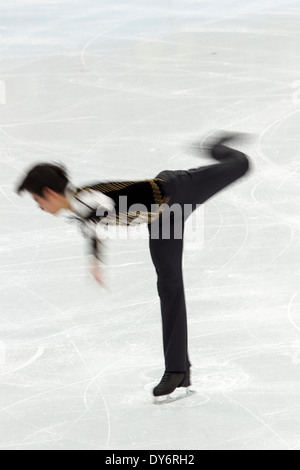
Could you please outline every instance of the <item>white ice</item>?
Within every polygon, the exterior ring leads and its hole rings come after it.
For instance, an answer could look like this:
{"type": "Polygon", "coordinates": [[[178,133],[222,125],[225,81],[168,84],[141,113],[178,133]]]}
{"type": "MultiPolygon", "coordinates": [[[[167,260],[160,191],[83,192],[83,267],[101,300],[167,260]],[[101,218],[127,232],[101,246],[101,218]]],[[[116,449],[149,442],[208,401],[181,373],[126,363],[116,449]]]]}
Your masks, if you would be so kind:
{"type": "Polygon", "coordinates": [[[0,199],[1,221],[0,250],[1,305],[0,322],[0,450],[35,449],[300,449],[300,290],[299,243],[300,9],[298,0],[214,0],[2,0],[0,8],[0,199]],[[185,251],[184,270],[189,323],[193,384],[197,393],[187,399],[159,407],[152,404],[151,390],[163,373],[160,309],[155,275],[146,240],[113,240],[109,241],[107,279],[110,291],[101,289],[89,276],[85,241],[74,226],[40,211],[29,197],[18,198],[13,189],[28,168],[39,161],[56,161],[66,163],[75,185],[110,179],[142,179],[155,177],[162,169],[186,169],[211,163],[206,157],[197,157],[190,151],[189,143],[215,129],[236,130],[255,134],[254,142],[241,147],[250,155],[253,167],[249,176],[212,199],[204,208],[205,244],[185,251]]]}

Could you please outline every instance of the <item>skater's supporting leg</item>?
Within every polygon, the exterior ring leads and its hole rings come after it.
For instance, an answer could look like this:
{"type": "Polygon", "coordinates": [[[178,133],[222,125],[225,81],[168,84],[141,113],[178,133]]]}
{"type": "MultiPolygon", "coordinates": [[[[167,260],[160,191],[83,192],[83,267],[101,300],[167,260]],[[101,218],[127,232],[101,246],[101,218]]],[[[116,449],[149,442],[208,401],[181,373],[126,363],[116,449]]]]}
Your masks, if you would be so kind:
{"type": "Polygon", "coordinates": [[[171,237],[168,239],[164,239],[160,236],[158,240],[151,237],[154,228],[149,226],[150,234],[150,251],[153,263],[155,267],[157,275],[157,287],[160,299],[163,331],[163,340],[165,359],[165,370],[168,372],[185,372],[189,370],[190,366],[188,355],[188,346],[187,319],[182,266],[183,244],[183,230],[181,239],[174,239],[174,232],[171,226],[171,237]]]}

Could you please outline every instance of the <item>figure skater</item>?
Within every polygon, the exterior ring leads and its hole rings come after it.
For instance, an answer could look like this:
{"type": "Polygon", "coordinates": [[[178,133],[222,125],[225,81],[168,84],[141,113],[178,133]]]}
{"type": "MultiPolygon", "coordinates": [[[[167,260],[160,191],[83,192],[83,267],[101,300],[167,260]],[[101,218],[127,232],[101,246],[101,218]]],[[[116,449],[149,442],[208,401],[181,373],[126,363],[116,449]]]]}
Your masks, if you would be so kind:
{"type": "Polygon", "coordinates": [[[96,281],[105,288],[103,269],[105,265],[104,250],[104,243],[99,236],[98,228],[106,229],[111,225],[130,225],[147,223],[149,234],[149,244],[151,256],[157,275],[157,288],[161,307],[165,371],[160,382],[153,390],[153,396],[158,397],[168,396],[178,388],[191,386],[190,370],[191,364],[189,359],[187,317],[182,265],[183,255],[185,222],[191,213],[213,196],[246,174],[249,169],[249,161],[246,155],[224,144],[235,136],[227,134],[209,146],[209,155],[219,163],[186,170],[166,170],[161,172],[154,178],[145,180],[102,182],[77,188],[72,185],[63,166],[55,164],[40,164],[31,169],[16,189],[18,194],[24,191],[29,192],[41,209],[55,215],[63,209],[71,211],[84,229],[84,234],[88,238],[92,260],[91,271],[96,281]]]}

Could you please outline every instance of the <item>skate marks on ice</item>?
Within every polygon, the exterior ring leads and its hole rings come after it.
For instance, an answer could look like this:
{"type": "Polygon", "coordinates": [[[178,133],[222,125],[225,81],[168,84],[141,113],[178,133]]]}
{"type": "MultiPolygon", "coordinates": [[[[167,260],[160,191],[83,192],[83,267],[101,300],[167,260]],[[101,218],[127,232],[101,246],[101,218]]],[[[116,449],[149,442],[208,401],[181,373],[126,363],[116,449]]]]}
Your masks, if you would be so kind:
{"type": "MultiPolygon", "coordinates": [[[[0,341],[0,376],[10,376],[15,373],[24,369],[25,369],[39,360],[44,354],[45,350],[43,346],[39,346],[34,354],[29,359],[24,361],[24,358],[21,360],[16,357],[11,358],[8,352],[6,345],[3,341],[0,341]]],[[[19,355],[24,354],[24,351],[20,351],[19,355]]]]}

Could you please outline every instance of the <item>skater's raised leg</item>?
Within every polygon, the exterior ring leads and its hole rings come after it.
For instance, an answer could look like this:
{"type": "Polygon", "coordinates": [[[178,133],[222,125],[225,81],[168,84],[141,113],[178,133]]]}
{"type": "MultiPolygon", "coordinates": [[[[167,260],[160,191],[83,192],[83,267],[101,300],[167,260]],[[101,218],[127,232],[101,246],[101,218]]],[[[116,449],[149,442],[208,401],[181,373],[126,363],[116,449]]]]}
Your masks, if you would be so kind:
{"type": "Polygon", "coordinates": [[[187,178],[185,183],[186,195],[187,200],[194,205],[197,204],[202,204],[220,191],[239,179],[246,174],[249,169],[249,161],[246,155],[243,153],[226,146],[221,141],[212,147],[210,155],[221,163],[203,167],[191,169],[187,171],[187,178]]]}

